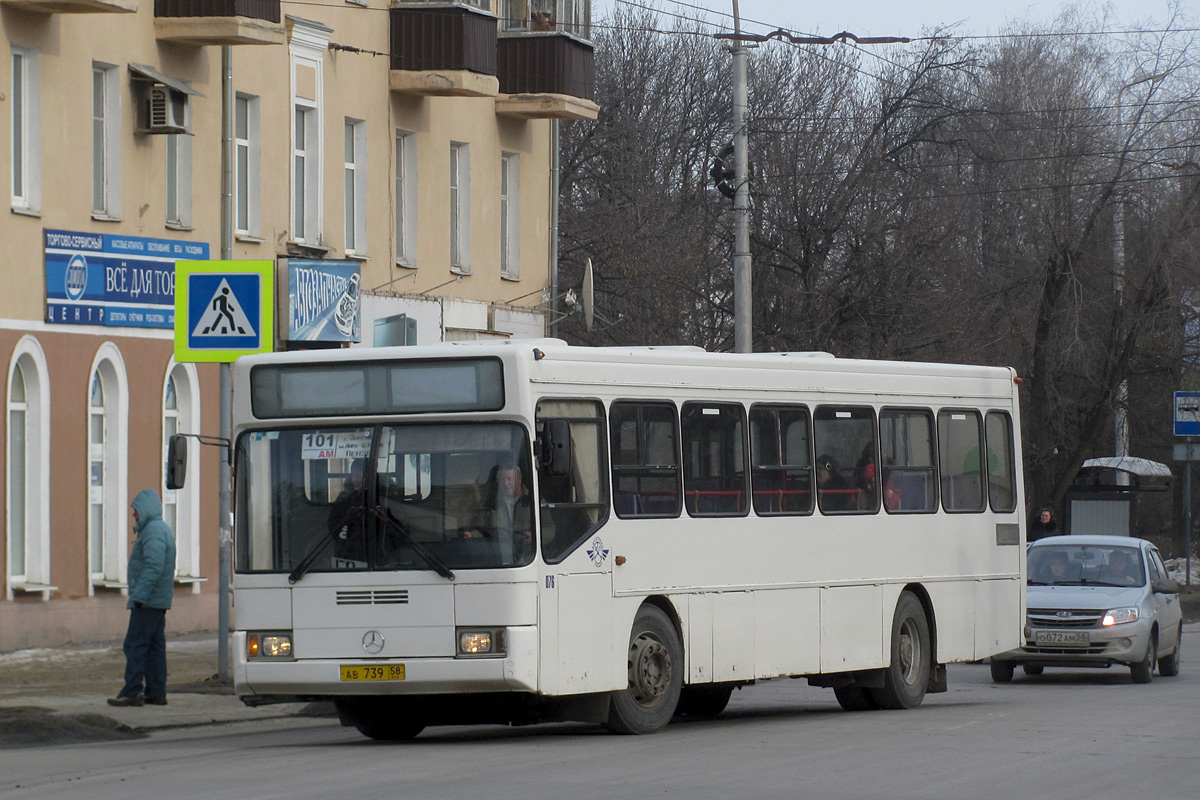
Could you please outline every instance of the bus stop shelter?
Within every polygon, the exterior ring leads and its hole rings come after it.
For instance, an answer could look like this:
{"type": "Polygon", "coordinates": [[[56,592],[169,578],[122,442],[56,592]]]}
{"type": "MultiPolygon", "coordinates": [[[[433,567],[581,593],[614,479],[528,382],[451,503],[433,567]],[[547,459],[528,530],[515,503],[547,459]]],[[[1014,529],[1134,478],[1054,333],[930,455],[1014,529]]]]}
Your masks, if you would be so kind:
{"type": "Polygon", "coordinates": [[[1124,456],[1089,459],[1083,463],[1066,497],[1068,532],[1079,534],[1132,535],[1136,527],[1138,506],[1147,494],[1167,492],[1173,474],[1165,464],[1142,458],[1124,456]]]}

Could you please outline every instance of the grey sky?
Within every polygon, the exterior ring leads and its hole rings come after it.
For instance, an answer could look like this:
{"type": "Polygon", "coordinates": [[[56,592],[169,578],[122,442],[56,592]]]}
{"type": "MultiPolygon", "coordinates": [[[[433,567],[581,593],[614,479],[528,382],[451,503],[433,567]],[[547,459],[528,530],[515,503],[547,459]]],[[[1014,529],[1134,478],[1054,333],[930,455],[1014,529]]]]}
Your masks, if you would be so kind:
{"type": "MultiPolygon", "coordinates": [[[[743,20],[756,20],[767,25],[746,25],[747,30],[761,32],[778,27],[828,36],[844,30],[859,35],[893,35],[918,36],[923,28],[962,22],[959,33],[981,35],[998,33],[1010,20],[1023,18],[1043,22],[1053,21],[1066,3],[1056,0],[914,0],[842,0],[838,2],[807,2],[800,0],[739,0],[739,9],[743,20]]],[[[1081,4],[1098,14],[1107,6],[1113,29],[1127,29],[1152,20],[1160,26],[1169,19],[1172,3],[1167,0],[1111,0],[1081,4]]],[[[732,0],[653,0],[661,10],[683,15],[703,17],[713,22],[730,22],[732,0]],[[695,7],[713,9],[709,14],[695,7]]],[[[1195,25],[1200,20],[1200,0],[1175,0],[1195,25]]],[[[609,13],[621,0],[593,0],[594,18],[598,20],[609,13]]],[[[650,0],[630,0],[638,5],[651,5],[650,0]]]]}

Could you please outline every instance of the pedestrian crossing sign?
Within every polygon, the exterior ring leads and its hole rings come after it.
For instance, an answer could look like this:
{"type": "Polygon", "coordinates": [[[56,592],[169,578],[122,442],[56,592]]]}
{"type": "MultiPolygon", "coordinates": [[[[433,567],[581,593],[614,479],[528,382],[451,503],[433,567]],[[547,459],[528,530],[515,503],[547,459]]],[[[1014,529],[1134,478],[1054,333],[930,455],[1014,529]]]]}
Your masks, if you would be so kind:
{"type": "Polygon", "coordinates": [[[231,362],[242,355],[272,351],[274,347],[274,261],[177,261],[175,280],[175,357],[177,362],[231,362]]]}

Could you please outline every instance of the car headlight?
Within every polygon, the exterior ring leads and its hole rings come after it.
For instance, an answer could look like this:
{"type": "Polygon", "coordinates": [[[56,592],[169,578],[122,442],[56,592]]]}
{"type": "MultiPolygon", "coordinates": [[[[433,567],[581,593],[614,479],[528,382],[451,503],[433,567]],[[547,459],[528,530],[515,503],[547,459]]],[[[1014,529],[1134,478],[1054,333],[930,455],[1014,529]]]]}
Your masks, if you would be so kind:
{"type": "Polygon", "coordinates": [[[458,650],[458,656],[465,657],[503,656],[505,653],[504,628],[480,629],[465,629],[461,628],[457,630],[458,650]]]}
{"type": "Polygon", "coordinates": [[[1101,622],[1102,626],[1107,627],[1115,625],[1133,622],[1139,620],[1139,612],[1137,608],[1133,607],[1126,608],[1117,608],[1106,611],[1101,622]]]}
{"type": "Polygon", "coordinates": [[[252,660],[293,660],[292,642],[290,632],[248,632],[247,637],[247,659],[252,660]]]}

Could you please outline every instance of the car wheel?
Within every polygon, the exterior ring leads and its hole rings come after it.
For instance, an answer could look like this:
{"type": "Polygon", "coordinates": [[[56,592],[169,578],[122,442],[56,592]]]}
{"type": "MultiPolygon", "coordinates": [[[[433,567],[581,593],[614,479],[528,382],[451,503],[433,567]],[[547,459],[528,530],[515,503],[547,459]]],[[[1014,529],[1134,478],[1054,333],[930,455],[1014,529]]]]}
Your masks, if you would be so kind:
{"type": "Polygon", "coordinates": [[[1042,665],[1025,664],[1022,666],[1023,672],[1027,675],[1041,675],[1045,669],[1042,665]]]}
{"type": "Polygon", "coordinates": [[[1182,634],[1182,623],[1181,623],[1177,639],[1177,643],[1173,652],[1168,656],[1159,658],[1158,668],[1160,676],[1171,677],[1178,675],[1180,663],[1181,642],[1182,634]]]}
{"type": "Polygon", "coordinates": [[[1133,683],[1140,684],[1146,684],[1151,682],[1157,655],[1157,635],[1152,633],[1149,640],[1145,657],[1143,661],[1136,663],[1130,665],[1132,679],[1133,683]]]}
{"type": "Polygon", "coordinates": [[[883,688],[868,690],[880,708],[891,709],[904,709],[917,707],[922,702],[929,682],[932,657],[929,628],[923,606],[914,594],[906,591],[901,593],[895,610],[891,635],[890,664],[884,671],[883,688]]]}
{"type": "Polygon", "coordinates": [[[646,604],[636,614],[627,652],[628,686],[612,693],[606,727],[615,734],[644,734],[657,732],[669,723],[678,706],[682,685],[683,649],[674,626],[662,609],[646,604]]]}
{"type": "Polygon", "coordinates": [[[991,677],[994,682],[1003,683],[1010,682],[1013,678],[1016,665],[1012,662],[992,660],[990,664],[991,677]]]}
{"type": "Polygon", "coordinates": [[[845,711],[861,711],[876,710],[880,707],[869,691],[855,684],[835,688],[835,695],[838,702],[845,711]]]}

